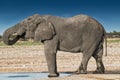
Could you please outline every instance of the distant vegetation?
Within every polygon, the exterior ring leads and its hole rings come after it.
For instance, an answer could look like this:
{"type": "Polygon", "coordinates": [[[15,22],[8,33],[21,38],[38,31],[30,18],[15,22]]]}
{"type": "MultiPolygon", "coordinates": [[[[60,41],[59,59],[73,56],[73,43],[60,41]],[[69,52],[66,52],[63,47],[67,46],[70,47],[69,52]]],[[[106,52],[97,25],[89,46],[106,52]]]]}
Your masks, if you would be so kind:
{"type": "MultiPolygon", "coordinates": [[[[19,41],[13,45],[11,46],[32,46],[41,45],[42,43],[41,42],[37,42],[27,41],[19,41]]],[[[0,46],[8,46],[2,42],[0,42],[0,46]]]]}
{"type": "Polygon", "coordinates": [[[107,33],[107,37],[110,38],[120,38],[120,32],[118,32],[114,30],[115,31],[107,33]]]}
{"type": "Polygon", "coordinates": [[[0,43],[2,40],[2,35],[0,35],[0,43]]]}

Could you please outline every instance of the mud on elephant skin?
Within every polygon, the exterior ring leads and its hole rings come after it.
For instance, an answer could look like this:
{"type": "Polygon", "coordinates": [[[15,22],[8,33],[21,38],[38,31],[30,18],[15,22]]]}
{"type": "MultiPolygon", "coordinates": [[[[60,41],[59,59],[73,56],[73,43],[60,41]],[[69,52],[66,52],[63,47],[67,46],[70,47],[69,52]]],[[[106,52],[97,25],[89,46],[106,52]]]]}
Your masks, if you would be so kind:
{"type": "MultiPolygon", "coordinates": [[[[105,71],[104,65],[102,60],[103,52],[103,45],[104,39],[106,39],[105,33],[106,35],[106,33],[102,25],[96,20],[86,15],[78,15],[73,17],[67,18],[63,18],[55,16],[47,15],[40,15],[36,14],[27,18],[18,24],[22,24],[19,30],[16,32],[18,35],[19,36],[23,35],[23,32],[26,38],[34,38],[35,41],[42,41],[44,44],[45,54],[48,67],[49,75],[49,77],[55,77],[59,76],[59,72],[58,74],[57,70],[56,55],[58,50],[59,50],[76,53],[82,52],[83,54],[82,61],[79,67],[75,73],[80,74],[86,74],[87,72],[87,68],[88,62],[91,57],[93,57],[95,58],[97,67],[94,73],[104,73],[105,71]]],[[[6,34],[7,32],[5,31],[3,38],[5,37],[4,42],[6,43],[5,38],[6,40],[6,34]]],[[[10,30],[9,28],[8,31],[10,30]]],[[[9,44],[9,39],[8,42],[9,44]]],[[[9,37],[8,35],[7,37],[9,37]]],[[[14,32],[14,29],[13,30],[14,32]]]]}

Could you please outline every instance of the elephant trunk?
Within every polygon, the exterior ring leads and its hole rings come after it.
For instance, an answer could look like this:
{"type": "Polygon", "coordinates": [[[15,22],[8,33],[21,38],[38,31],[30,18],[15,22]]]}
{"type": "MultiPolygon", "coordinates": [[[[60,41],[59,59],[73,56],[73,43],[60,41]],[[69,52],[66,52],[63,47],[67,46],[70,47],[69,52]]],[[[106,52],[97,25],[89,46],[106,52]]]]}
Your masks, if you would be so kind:
{"type": "Polygon", "coordinates": [[[13,35],[18,32],[17,31],[19,28],[19,24],[16,25],[6,30],[3,34],[3,42],[8,45],[12,45],[17,42],[20,38],[20,36],[18,35],[13,35]],[[11,37],[14,36],[13,38],[11,37]]]}

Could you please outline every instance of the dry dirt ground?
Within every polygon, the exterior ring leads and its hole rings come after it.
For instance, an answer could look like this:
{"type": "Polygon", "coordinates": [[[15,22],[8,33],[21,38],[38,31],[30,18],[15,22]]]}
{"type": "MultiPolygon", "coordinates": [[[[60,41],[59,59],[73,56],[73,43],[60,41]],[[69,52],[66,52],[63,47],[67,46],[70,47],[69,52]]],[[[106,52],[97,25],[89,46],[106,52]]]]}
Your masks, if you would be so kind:
{"type": "MultiPolygon", "coordinates": [[[[47,66],[44,54],[44,46],[42,45],[38,45],[34,46],[0,46],[0,72],[47,72],[47,66]]],[[[56,78],[42,79],[44,80],[120,80],[120,42],[118,43],[109,43],[107,49],[108,55],[106,58],[104,53],[103,58],[103,59],[106,70],[106,73],[104,74],[92,74],[92,70],[93,72],[96,68],[96,66],[94,58],[91,58],[88,65],[88,74],[84,75],[82,74],[78,75],[74,75],[63,77],[56,78]]],[[[82,55],[83,54],[75,53],[74,54],[72,53],[59,51],[57,55],[57,61],[58,71],[61,72],[70,73],[75,71],[79,66],[81,61],[82,55]]],[[[42,80],[41,79],[37,79],[40,80],[42,80]]]]}

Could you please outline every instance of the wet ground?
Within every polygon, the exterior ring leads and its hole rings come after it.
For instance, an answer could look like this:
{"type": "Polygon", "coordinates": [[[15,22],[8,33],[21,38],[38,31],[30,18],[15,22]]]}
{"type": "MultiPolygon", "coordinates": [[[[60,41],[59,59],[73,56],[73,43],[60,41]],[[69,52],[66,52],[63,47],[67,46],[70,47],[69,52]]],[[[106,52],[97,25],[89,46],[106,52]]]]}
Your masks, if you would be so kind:
{"type": "MultiPolygon", "coordinates": [[[[34,73],[29,73],[31,72],[27,73],[22,73],[18,72],[20,73],[0,73],[0,80],[34,80],[47,78],[45,79],[49,78],[47,77],[48,73],[36,73],[38,72],[34,73]]],[[[64,73],[60,73],[60,77],[62,77],[70,75],[71,74],[64,73]]]]}

